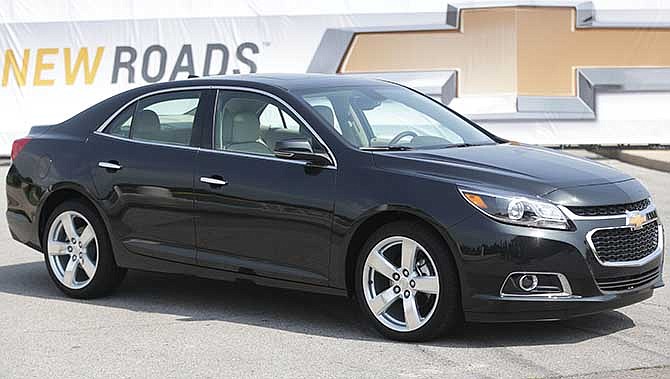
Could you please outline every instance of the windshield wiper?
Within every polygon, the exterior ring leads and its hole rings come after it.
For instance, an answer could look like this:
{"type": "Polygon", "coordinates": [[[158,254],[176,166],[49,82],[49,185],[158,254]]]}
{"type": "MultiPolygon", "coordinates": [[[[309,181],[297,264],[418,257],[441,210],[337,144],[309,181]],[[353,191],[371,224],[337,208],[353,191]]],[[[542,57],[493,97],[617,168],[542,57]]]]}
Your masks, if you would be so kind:
{"type": "Polygon", "coordinates": [[[490,143],[453,143],[455,144],[450,144],[428,145],[424,146],[412,147],[404,145],[390,145],[382,146],[364,147],[360,147],[360,150],[367,151],[405,151],[419,149],[437,149],[456,148],[467,147],[491,145],[496,143],[488,144],[490,143]]]}
{"type": "Polygon", "coordinates": [[[367,151],[405,151],[414,149],[412,147],[396,145],[387,145],[389,146],[368,147],[360,147],[360,150],[367,151]]]}
{"type": "Polygon", "coordinates": [[[494,143],[488,144],[490,143],[454,143],[456,144],[435,145],[430,146],[426,146],[426,148],[433,148],[437,149],[450,148],[455,148],[468,147],[479,146],[492,145],[496,143],[494,143]]]}

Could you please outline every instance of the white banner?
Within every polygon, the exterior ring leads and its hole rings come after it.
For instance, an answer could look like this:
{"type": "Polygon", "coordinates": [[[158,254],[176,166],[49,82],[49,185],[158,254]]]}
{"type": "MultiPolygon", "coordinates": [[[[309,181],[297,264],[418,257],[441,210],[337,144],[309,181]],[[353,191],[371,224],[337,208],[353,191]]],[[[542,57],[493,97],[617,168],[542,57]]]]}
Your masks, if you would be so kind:
{"type": "MultiPolygon", "coordinates": [[[[368,30],[372,32],[411,31],[418,26],[439,29],[449,25],[448,3],[440,1],[399,1],[343,2],[271,1],[201,2],[155,1],[129,2],[126,7],[114,7],[110,1],[35,1],[28,3],[4,0],[0,4],[0,106],[2,124],[0,128],[0,155],[8,155],[12,140],[26,134],[31,125],[59,123],[98,101],[135,86],[156,82],[183,79],[190,75],[230,75],[254,72],[303,72],[327,69],[314,63],[330,47],[324,37],[329,29],[337,31],[368,30]]],[[[547,117],[524,117],[515,94],[503,96],[457,96],[444,100],[456,109],[479,119],[494,132],[506,138],[538,144],[642,144],[655,143],[670,144],[670,117],[665,110],[670,99],[670,93],[663,87],[649,89],[643,85],[630,87],[633,92],[605,93],[594,97],[590,117],[554,117],[550,108],[538,110],[547,117]]],[[[660,2],[611,2],[597,1],[594,7],[636,7],[642,12],[613,12],[614,21],[642,23],[664,23],[666,13],[656,11],[660,2]],[[649,11],[655,15],[653,20],[648,20],[649,11]]],[[[495,8],[510,2],[479,2],[476,7],[495,8]]],[[[542,2],[529,3],[552,6],[565,5],[566,1],[542,2]]],[[[373,76],[388,77],[395,73],[376,69],[373,76]]],[[[429,81],[440,80],[448,84],[448,79],[429,74],[429,81]]],[[[455,9],[464,9],[473,5],[461,2],[455,9]]],[[[419,78],[427,73],[418,68],[419,78]]],[[[453,73],[466,68],[453,67],[453,73]]]]}

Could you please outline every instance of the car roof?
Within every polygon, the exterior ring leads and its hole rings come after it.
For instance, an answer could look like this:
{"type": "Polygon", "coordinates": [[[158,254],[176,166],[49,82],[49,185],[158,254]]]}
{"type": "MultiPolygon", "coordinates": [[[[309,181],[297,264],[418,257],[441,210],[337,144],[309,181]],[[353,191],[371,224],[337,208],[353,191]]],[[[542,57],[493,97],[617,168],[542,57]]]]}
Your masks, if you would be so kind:
{"type": "Polygon", "coordinates": [[[81,129],[88,130],[90,125],[99,125],[108,117],[121,107],[141,96],[157,91],[187,89],[193,87],[223,86],[252,88],[270,92],[287,92],[317,89],[332,89],[340,87],[391,86],[389,82],[353,75],[311,74],[267,74],[243,74],[219,76],[212,76],[175,81],[154,83],[130,89],[106,99],[92,106],[69,119],[63,122],[75,125],[81,125],[81,129]]]}
{"type": "Polygon", "coordinates": [[[356,76],[324,74],[296,74],[282,73],[270,74],[264,73],[262,74],[252,74],[232,75],[214,76],[188,79],[180,82],[187,82],[192,84],[213,85],[239,85],[247,82],[253,88],[254,84],[258,84],[281,88],[288,91],[293,91],[306,90],[320,88],[330,88],[360,86],[383,85],[387,82],[370,78],[356,76]]]}

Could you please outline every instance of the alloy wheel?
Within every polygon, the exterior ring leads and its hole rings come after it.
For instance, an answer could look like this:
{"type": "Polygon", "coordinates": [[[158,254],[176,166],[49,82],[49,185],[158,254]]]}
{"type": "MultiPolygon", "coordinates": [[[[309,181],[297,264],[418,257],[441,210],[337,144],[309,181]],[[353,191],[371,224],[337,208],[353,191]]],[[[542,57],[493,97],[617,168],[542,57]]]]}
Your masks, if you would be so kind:
{"type": "Polygon", "coordinates": [[[99,254],[97,238],[93,226],[82,214],[72,210],[63,212],[55,218],[50,227],[47,238],[47,244],[48,262],[56,278],[66,287],[72,289],[81,289],[89,284],[97,271],[99,254]]]}
{"type": "Polygon", "coordinates": [[[440,293],[440,282],[437,267],[429,252],[413,239],[401,236],[393,236],[384,239],[374,246],[368,255],[363,267],[363,292],[369,309],[378,321],[390,329],[400,332],[410,332],[418,329],[425,325],[431,318],[437,306],[440,293]]]}

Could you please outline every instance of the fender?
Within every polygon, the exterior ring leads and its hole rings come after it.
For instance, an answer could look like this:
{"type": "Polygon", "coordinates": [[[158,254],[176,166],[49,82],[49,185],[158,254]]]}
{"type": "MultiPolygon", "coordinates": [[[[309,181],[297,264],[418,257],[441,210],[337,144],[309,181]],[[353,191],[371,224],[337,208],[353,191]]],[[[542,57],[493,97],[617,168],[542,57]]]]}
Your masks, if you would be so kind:
{"type": "MultiPolygon", "coordinates": [[[[360,226],[373,217],[385,212],[395,212],[406,213],[422,220],[430,225],[438,232],[448,245],[458,265],[460,262],[459,255],[460,251],[458,246],[450,235],[448,228],[437,221],[434,217],[423,211],[409,206],[398,204],[383,204],[365,211],[350,227],[346,236],[346,246],[349,246],[353,237],[358,230],[360,226]]],[[[464,219],[471,217],[469,215],[463,218],[464,219]]],[[[456,224],[461,222],[462,220],[459,220],[456,224]]]]}
{"type": "MultiPolygon", "coordinates": [[[[344,286],[349,294],[351,291],[351,267],[352,261],[356,252],[349,252],[354,237],[362,225],[376,216],[389,212],[396,212],[403,213],[421,220],[431,226],[442,238],[446,243],[457,267],[457,271],[460,272],[462,265],[461,253],[458,245],[451,236],[448,230],[432,216],[421,210],[401,204],[383,204],[375,207],[371,208],[364,212],[351,224],[342,240],[343,244],[339,250],[335,245],[331,257],[331,285],[337,287],[344,286]]],[[[464,219],[468,218],[472,215],[467,215],[464,219]]]]}
{"type": "Polygon", "coordinates": [[[36,210],[36,226],[35,230],[36,236],[36,241],[38,241],[41,247],[41,232],[42,224],[41,226],[42,215],[45,206],[54,195],[59,192],[65,190],[72,191],[77,193],[89,201],[93,206],[103,221],[108,232],[110,229],[110,223],[105,213],[98,204],[95,197],[83,186],[77,183],[71,182],[60,182],[50,186],[45,192],[36,210]]]}

